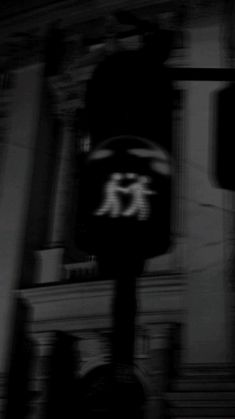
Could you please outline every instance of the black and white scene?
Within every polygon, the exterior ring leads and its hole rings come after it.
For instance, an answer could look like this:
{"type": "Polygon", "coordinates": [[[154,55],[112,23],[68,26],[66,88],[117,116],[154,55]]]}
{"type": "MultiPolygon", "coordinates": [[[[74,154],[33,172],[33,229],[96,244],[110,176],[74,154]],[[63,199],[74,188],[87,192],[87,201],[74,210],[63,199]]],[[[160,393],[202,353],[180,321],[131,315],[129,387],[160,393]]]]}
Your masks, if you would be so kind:
{"type": "Polygon", "coordinates": [[[233,160],[235,129],[235,2],[231,0],[24,0],[3,0],[0,4],[0,419],[206,419],[235,419],[235,165],[233,160]]]}

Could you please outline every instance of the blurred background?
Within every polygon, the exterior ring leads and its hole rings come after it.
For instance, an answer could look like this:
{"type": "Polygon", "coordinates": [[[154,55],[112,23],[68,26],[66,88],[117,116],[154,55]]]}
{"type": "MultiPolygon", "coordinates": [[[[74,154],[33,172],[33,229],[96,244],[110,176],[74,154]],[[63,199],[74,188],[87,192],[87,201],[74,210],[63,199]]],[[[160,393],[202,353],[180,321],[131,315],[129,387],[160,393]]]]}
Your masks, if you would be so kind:
{"type": "Polygon", "coordinates": [[[234,29],[235,9],[233,0],[170,0],[50,1],[1,1],[0,9],[0,418],[28,418],[32,419],[60,417],[104,418],[117,417],[126,412],[136,418],[231,418],[235,416],[235,375],[234,368],[235,328],[234,305],[235,219],[233,143],[235,132],[233,113],[235,97],[235,34],[234,29]],[[162,146],[170,169],[170,191],[159,212],[155,206],[148,234],[139,231],[139,223],[134,224],[130,239],[124,229],[119,232],[118,241],[100,228],[89,233],[93,224],[84,215],[84,202],[94,195],[98,181],[95,175],[87,180],[87,162],[92,152],[102,146],[104,140],[126,134],[150,139],[152,148],[162,146]],[[124,349],[128,330],[120,331],[118,345],[113,337],[116,295],[118,291],[123,310],[120,326],[132,315],[132,350],[131,372],[126,364],[118,373],[123,388],[110,393],[113,353],[124,349]],[[123,298],[129,283],[129,268],[137,263],[135,256],[151,248],[145,255],[135,283],[136,307],[128,311],[128,298],[123,298]],[[125,254],[126,272],[122,269],[124,285],[118,290],[115,266],[122,264],[118,249],[122,247],[122,237],[132,244],[125,254]],[[101,241],[108,237],[110,241],[104,250],[101,241]]]}

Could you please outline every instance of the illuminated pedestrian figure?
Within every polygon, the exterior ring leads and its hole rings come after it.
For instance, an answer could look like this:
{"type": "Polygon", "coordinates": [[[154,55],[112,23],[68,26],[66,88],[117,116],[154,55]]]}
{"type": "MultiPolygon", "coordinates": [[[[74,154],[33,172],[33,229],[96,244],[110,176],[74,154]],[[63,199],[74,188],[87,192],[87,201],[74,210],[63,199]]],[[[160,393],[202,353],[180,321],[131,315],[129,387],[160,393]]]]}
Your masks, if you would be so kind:
{"type": "MultiPolygon", "coordinates": [[[[121,215],[129,217],[135,215],[140,220],[146,220],[149,216],[150,210],[150,206],[146,196],[155,194],[156,192],[148,189],[148,184],[150,180],[148,176],[138,176],[136,180],[129,186],[129,191],[132,195],[132,201],[129,206],[121,215]]],[[[126,176],[130,179],[134,179],[133,175],[126,176]]]]}
{"type": "Polygon", "coordinates": [[[116,217],[120,216],[121,208],[121,204],[120,199],[118,195],[119,192],[124,192],[123,190],[124,188],[120,186],[120,180],[122,179],[122,175],[119,173],[113,173],[111,176],[110,180],[106,183],[105,188],[104,194],[105,196],[103,205],[96,211],[95,211],[94,215],[101,216],[105,214],[109,214],[112,217],[116,217]]]}
{"type": "Polygon", "coordinates": [[[125,175],[119,173],[115,173],[111,175],[110,180],[106,183],[104,193],[104,199],[103,203],[100,208],[94,212],[94,215],[101,216],[107,214],[111,217],[114,218],[122,216],[127,217],[136,216],[140,220],[145,220],[148,218],[150,211],[150,206],[146,196],[154,194],[156,193],[148,189],[148,184],[150,180],[148,176],[138,176],[133,173],[129,173],[125,175]],[[131,202],[125,210],[122,209],[122,205],[121,195],[123,194],[127,195],[127,194],[131,195],[131,202]],[[121,186],[120,183],[124,177],[125,178],[132,183],[126,186],[121,186]]]}

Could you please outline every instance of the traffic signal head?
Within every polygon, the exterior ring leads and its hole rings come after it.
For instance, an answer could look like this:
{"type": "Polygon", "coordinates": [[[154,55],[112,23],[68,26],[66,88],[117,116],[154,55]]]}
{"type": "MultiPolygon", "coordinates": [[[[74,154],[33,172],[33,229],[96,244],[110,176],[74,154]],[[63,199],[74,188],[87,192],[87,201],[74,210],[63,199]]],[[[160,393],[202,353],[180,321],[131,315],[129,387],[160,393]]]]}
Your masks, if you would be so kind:
{"type": "MultiPolygon", "coordinates": [[[[88,157],[81,177],[80,188],[80,204],[78,210],[78,218],[84,221],[83,244],[112,270],[117,271],[119,265],[138,265],[142,265],[145,258],[155,256],[166,252],[170,244],[171,192],[171,183],[173,168],[171,140],[173,89],[164,66],[156,61],[151,61],[152,67],[143,58],[143,51],[125,51],[106,58],[96,69],[88,86],[87,99],[88,126],[93,147],[88,157]]],[[[81,236],[78,230],[76,234],[78,241],[81,236]]]]}

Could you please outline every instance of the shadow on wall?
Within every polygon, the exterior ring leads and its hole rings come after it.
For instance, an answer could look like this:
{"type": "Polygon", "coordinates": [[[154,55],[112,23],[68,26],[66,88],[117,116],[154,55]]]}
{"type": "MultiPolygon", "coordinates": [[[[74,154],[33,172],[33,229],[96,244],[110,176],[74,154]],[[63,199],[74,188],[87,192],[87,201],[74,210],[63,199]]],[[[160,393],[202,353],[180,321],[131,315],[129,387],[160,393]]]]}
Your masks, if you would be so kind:
{"type": "Polygon", "coordinates": [[[36,395],[32,390],[31,386],[32,374],[36,357],[36,346],[34,340],[30,337],[27,329],[31,315],[30,307],[25,303],[24,299],[16,298],[15,305],[15,320],[12,329],[11,341],[9,355],[7,362],[8,366],[8,373],[6,381],[6,398],[3,415],[4,419],[10,419],[15,418],[22,419],[26,419],[30,412],[30,407],[33,400],[36,395]]]}

